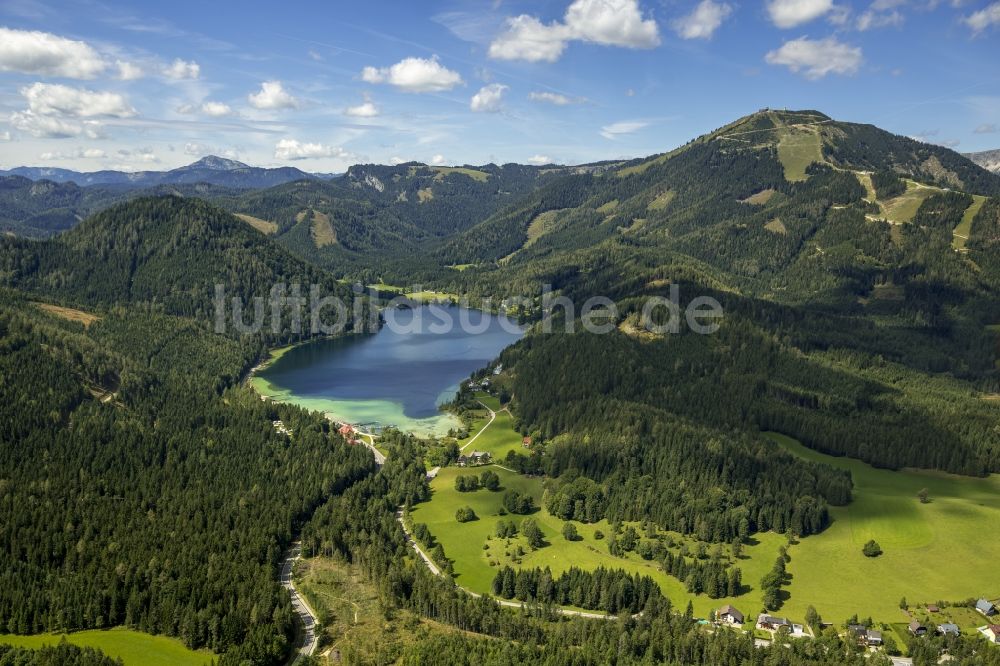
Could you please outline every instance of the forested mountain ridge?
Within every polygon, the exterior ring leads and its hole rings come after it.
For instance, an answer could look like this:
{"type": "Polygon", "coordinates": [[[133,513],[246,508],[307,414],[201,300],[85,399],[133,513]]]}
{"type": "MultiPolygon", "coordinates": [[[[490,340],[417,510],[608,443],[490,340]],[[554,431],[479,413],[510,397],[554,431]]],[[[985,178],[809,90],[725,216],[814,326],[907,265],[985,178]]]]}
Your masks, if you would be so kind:
{"type": "MultiPolygon", "coordinates": [[[[39,242],[12,238],[0,240],[0,274],[7,285],[58,300],[103,307],[147,303],[170,313],[198,318],[207,324],[213,321],[216,284],[223,287],[228,300],[238,296],[249,310],[254,298],[267,298],[274,284],[300,284],[306,295],[313,284],[323,289],[323,295],[336,295],[351,303],[351,291],[321,270],[294,255],[232,215],[199,199],[168,195],[131,200],[101,212],[59,237],[39,242]]],[[[275,337],[292,335],[291,331],[282,331],[275,337]]]]}
{"type": "Polygon", "coordinates": [[[839,124],[813,112],[767,112],[745,118],[665,155],[622,165],[601,175],[572,176],[556,181],[447,243],[439,253],[443,263],[477,263],[434,284],[441,290],[495,298],[519,295],[537,299],[543,283],[580,305],[591,295],[609,296],[618,306],[617,332],[592,340],[588,334],[531,336],[510,352],[505,364],[515,366],[514,399],[525,429],[549,437],[565,432],[580,439],[605,423],[634,422],[647,433],[658,411],[698,423],[782,431],[824,452],[851,455],[884,467],[929,467],[970,474],[1000,470],[996,402],[983,398],[998,391],[995,335],[986,328],[1000,321],[997,221],[1000,199],[985,197],[999,179],[946,149],[920,144],[870,127],[839,124]],[[653,296],[668,297],[670,285],[678,285],[686,300],[707,293],[722,303],[726,315],[717,335],[643,336],[638,323],[642,305],[653,296]],[[967,183],[973,194],[955,191],[948,183],[967,183]]]}
{"type": "Polygon", "coordinates": [[[235,188],[264,188],[296,180],[328,177],[308,173],[294,167],[263,168],[250,166],[237,161],[209,155],[191,164],[166,171],[150,171],[128,172],[109,170],[90,172],[79,172],[60,168],[18,167],[5,171],[0,171],[0,175],[20,176],[34,180],[47,180],[59,183],[74,183],[82,187],[94,185],[115,186],[122,188],[146,188],[162,185],[171,185],[203,183],[235,188]]]}

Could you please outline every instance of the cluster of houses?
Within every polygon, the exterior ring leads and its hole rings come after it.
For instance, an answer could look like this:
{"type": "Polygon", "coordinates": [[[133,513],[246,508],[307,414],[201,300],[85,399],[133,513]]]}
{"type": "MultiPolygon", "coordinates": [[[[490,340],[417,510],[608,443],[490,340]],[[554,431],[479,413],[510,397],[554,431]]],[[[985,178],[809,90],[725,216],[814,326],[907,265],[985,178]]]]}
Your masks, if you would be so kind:
{"type": "MultiPolygon", "coordinates": [[[[775,633],[783,629],[787,630],[791,636],[806,636],[803,626],[784,618],[762,613],[758,615],[755,627],[759,630],[775,633]]],[[[883,633],[862,624],[849,624],[847,628],[847,636],[855,640],[861,647],[878,648],[884,644],[883,633]]],[[[742,627],[746,619],[743,613],[733,606],[728,604],[715,611],[715,623],[736,627],[742,627]]],[[[961,630],[959,626],[949,621],[936,626],[936,634],[943,636],[961,636],[961,630]]],[[[980,614],[991,618],[997,615],[998,611],[994,604],[985,599],[979,599],[975,607],[980,614]]],[[[1000,624],[990,624],[978,630],[993,643],[1000,644],[1000,624]]],[[[931,629],[919,620],[915,619],[907,627],[912,636],[926,636],[931,629]]],[[[933,605],[927,605],[928,612],[937,613],[940,609],[933,605]]]]}
{"type": "Polygon", "coordinates": [[[468,455],[460,455],[457,461],[457,466],[462,467],[468,467],[489,464],[491,461],[491,456],[490,452],[474,451],[468,455]]]}

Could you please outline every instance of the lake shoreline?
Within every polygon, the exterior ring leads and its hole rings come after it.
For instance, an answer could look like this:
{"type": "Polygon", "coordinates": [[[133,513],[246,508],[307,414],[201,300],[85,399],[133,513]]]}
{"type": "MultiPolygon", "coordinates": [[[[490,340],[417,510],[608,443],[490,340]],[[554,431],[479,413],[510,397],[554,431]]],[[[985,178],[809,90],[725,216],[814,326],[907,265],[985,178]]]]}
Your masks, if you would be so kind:
{"type": "Polygon", "coordinates": [[[470,374],[492,363],[506,347],[519,341],[527,331],[516,320],[452,303],[437,303],[403,307],[392,306],[393,313],[381,313],[377,332],[353,332],[315,338],[269,349],[247,374],[243,382],[263,400],[289,403],[320,414],[329,421],[374,429],[390,427],[422,437],[441,437],[465,427],[461,417],[449,406],[470,374]],[[484,319],[474,323],[476,330],[458,326],[459,318],[475,311],[484,319]],[[298,352],[271,375],[267,371],[293,351],[298,352]],[[300,351],[311,345],[321,345],[314,351],[300,351]]]}

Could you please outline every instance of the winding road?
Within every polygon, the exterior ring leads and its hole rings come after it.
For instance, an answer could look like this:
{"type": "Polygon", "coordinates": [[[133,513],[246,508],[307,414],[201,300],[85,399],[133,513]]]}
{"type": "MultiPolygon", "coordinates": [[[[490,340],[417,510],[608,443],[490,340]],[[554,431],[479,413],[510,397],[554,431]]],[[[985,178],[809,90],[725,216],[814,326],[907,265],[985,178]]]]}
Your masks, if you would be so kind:
{"type": "Polygon", "coordinates": [[[301,558],[301,544],[297,541],[286,554],[281,566],[279,582],[289,592],[294,610],[299,615],[303,628],[303,634],[297,657],[292,663],[304,655],[309,657],[315,652],[317,645],[316,627],[318,619],[314,611],[297,589],[292,578],[292,572],[294,563],[301,558]]]}

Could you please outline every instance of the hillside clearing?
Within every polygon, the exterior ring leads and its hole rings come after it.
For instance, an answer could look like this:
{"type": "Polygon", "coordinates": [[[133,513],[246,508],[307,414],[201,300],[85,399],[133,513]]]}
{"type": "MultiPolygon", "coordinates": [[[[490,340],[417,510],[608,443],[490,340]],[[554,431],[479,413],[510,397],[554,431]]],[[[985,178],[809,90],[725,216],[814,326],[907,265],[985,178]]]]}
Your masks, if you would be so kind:
{"type": "Polygon", "coordinates": [[[59,318],[80,323],[86,328],[95,322],[100,320],[99,316],[80,310],[47,303],[35,302],[34,305],[40,309],[59,318]]]}
{"type": "Polygon", "coordinates": [[[647,205],[647,211],[659,211],[664,209],[673,201],[677,194],[672,190],[667,190],[667,191],[659,195],[647,205]]]}
{"type": "Polygon", "coordinates": [[[818,132],[807,130],[782,130],[777,148],[779,158],[784,168],[786,181],[793,182],[803,181],[807,179],[806,169],[812,164],[823,161],[821,146],[821,138],[818,132]]]}
{"type": "Polygon", "coordinates": [[[320,248],[336,244],[337,240],[336,233],[327,214],[313,210],[311,230],[312,238],[316,247],[320,248]]]}
{"type": "Polygon", "coordinates": [[[771,188],[767,188],[756,193],[744,199],[740,200],[740,202],[755,205],[763,205],[769,202],[773,196],[777,191],[771,188]]]}
{"type": "Polygon", "coordinates": [[[247,214],[240,213],[236,213],[235,216],[266,235],[270,235],[276,233],[278,229],[278,225],[276,223],[258,218],[247,214]]]}
{"type": "Polygon", "coordinates": [[[778,218],[774,218],[766,224],[764,226],[765,229],[773,233],[783,235],[787,235],[787,229],[783,222],[778,218]]]}
{"type": "Polygon", "coordinates": [[[907,189],[905,193],[892,199],[880,203],[887,220],[894,223],[907,223],[911,222],[925,199],[933,194],[943,191],[938,188],[925,185],[906,179],[907,189]]]}
{"type": "Polygon", "coordinates": [[[973,195],[973,202],[967,209],[963,215],[961,222],[957,225],[953,231],[953,248],[958,251],[964,250],[970,235],[973,221],[986,200],[986,197],[978,195],[973,195]]]}
{"type": "Polygon", "coordinates": [[[486,182],[491,174],[481,171],[463,167],[433,167],[432,169],[437,172],[434,180],[441,181],[448,175],[455,173],[467,176],[479,182],[486,182]]]}

